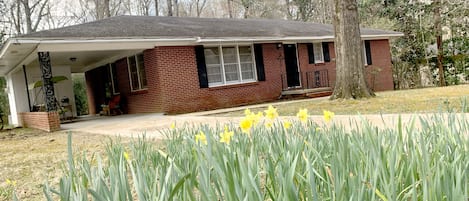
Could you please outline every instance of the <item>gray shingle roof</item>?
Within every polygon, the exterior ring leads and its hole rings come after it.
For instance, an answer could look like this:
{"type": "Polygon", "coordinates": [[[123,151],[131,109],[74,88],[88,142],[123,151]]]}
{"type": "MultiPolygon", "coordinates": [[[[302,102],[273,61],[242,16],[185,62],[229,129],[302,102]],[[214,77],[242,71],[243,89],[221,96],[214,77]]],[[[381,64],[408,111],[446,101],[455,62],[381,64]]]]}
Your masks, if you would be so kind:
{"type": "MultiPolygon", "coordinates": [[[[59,39],[68,38],[165,38],[176,38],[199,37],[203,38],[248,37],[308,37],[315,36],[320,37],[333,36],[333,26],[329,25],[304,22],[280,20],[256,19],[237,19],[215,18],[168,17],[143,16],[117,16],[97,21],[55,29],[42,31],[20,36],[18,38],[55,38],[59,39]]],[[[361,28],[362,35],[386,35],[399,34],[399,32],[361,28]]]]}

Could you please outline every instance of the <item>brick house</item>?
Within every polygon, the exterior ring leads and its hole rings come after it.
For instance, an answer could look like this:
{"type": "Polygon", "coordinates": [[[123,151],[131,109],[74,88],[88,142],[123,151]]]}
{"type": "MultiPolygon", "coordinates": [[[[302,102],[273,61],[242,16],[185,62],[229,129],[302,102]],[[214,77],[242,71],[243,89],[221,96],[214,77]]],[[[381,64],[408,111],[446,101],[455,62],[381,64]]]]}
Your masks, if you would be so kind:
{"type": "MultiPolygon", "coordinates": [[[[93,22],[56,29],[37,32],[9,39],[2,48],[0,54],[0,74],[7,78],[12,115],[12,121],[21,124],[18,114],[30,111],[32,103],[31,96],[32,92],[25,87],[34,80],[47,79],[44,73],[52,71],[52,75],[64,75],[71,78],[71,73],[85,73],[90,114],[98,113],[110,97],[119,95],[122,108],[126,113],[162,112],[167,113],[178,113],[212,109],[274,100],[283,95],[297,92],[313,94],[318,93],[330,93],[335,81],[335,60],[333,27],[329,25],[280,20],[250,19],[225,19],[137,16],[120,16],[93,22]],[[46,55],[45,59],[37,55],[46,55]]],[[[393,90],[389,39],[403,35],[398,32],[370,29],[361,29],[363,44],[363,55],[365,59],[369,86],[376,91],[393,90]]],[[[67,96],[74,103],[71,81],[67,81],[60,86],[55,86],[54,97],[67,96]]],[[[45,103],[51,95],[46,93],[45,103]]]]}

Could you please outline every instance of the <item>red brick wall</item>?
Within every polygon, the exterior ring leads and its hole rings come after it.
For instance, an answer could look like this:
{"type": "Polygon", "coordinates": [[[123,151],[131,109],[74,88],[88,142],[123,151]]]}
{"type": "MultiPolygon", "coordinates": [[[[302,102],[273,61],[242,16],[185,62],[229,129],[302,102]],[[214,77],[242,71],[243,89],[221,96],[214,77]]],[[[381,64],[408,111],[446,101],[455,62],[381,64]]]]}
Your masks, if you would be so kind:
{"type": "MultiPolygon", "coordinates": [[[[145,67],[148,85],[148,89],[131,92],[126,57],[116,62],[118,80],[125,112],[134,113],[157,112],[178,113],[228,107],[278,99],[282,90],[282,77],[286,72],[283,52],[283,48],[277,48],[277,44],[263,44],[264,65],[266,81],[244,84],[200,89],[199,84],[194,46],[176,47],[158,47],[144,51],[145,67]]],[[[367,67],[368,74],[378,68],[382,71],[373,78],[368,75],[370,85],[377,91],[393,89],[390,54],[388,40],[371,41],[373,65],[367,67]]],[[[298,61],[302,78],[302,85],[306,88],[306,72],[328,69],[329,85],[334,86],[336,77],[334,44],[330,42],[329,47],[331,62],[320,64],[309,64],[306,44],[298,44],[298,61]]]]}
{"type": "Polygon", "coordinates": [[[23,127],[28,128],[34,128],[42,130],[49,132],[60,130],[60,118],[58,112],[26,112],[24,113],[19,113],[19,114],[23,127]]]}
{"type": "Polygon", "coordinates": [[[374,90],[374,91],[378,91],[393,90],[394,88],[392,69],[391,56],[389,42],[388,40],[374,40],[370,42],[371,55],[372,61],[372,65],[367,66],[365,67],[367,75],[368,86],[374,90]]]}
{"type": "Polygon", "coordinates": [[[237,105],[274,100],[281,95],[281,71],[285,68],[283,61],[278,59],[283,55],[282,51],[277,49],[275,44],[263,44],[264,62],[266,74],[266,81],[260,82],[227,86],[200,89],[199,84],[198,75],[194,47],[158,47],[144,52],[145,65],[148,83],[148,89],[144,91],[133,93],[128,93],[128,103],[129,113],[156,112],[178,113],[228,107],[237,105]]]}
{"type": "MultiPolygon", "coordinates": [[[[331,61],[329,62],[314,64],[309,64],[309,59],[307,47],[307,44],[298,44],[298,61],[300,68],[300,72],[302,76],[302,78],[301,82],[303,87],[306,87],[307,85],[306,73],[309,72],[319,71],[323,70],[327,70],[328,72],[329,82],[329,86],[333,87],[334,86],[336,77],[335,58],[334,44],[331,41],[329,44],[329,50],[331,61]]],[[[309,80],[312,81],[314,80],[309,80]]]]}
{"type": "MultiPolygon", "coordinates": [[[[119,83],[121,94],[125,100],[128,114],[129,113],[162,112],[163,112],[161,105],[162,94],[161,91],[162,84],[159,80],[158,75],[158,71],[157,62],[158,58],[165,59],[155,54],[155,49],[153,49],[144,51],[145,73],[146,71],[147,85],[148,85],[147,89],[138,91],[131,91],[129,75],[127,64],[127,60],[122,60],[124,61],[118,63],[118,69],[119,83]]],[[[175,54],[170,58],[177,60],[179,55],[175,54]]],[[[176,84],[178,79],[177,77],[172,77],[175,79],[172,84],[176,84]]]]}
{"type": "MultiPolygon", "coordinates": [[[[376,91],[394,90],[394,87],[392,73],[391,60],[390,49],[388,40],[374,40],[370,42],[372,64],[365,67],[367,75],[367,82],[369,87],[376,91]]],[[[328,70],[329,79],[329,83],[332,88],[335,84],[336,78],[336,69],[334,45],[331,41],[329,44],[329,51],[331,59],[331,62],[328,62],[320,64],[309,64],[307,47],[306,44],[298,44],[298,60],[302,77],[302,86],[306,87],[306,78],[305,73],[308,72],[321,70],[326,69],[328,70]]]]}

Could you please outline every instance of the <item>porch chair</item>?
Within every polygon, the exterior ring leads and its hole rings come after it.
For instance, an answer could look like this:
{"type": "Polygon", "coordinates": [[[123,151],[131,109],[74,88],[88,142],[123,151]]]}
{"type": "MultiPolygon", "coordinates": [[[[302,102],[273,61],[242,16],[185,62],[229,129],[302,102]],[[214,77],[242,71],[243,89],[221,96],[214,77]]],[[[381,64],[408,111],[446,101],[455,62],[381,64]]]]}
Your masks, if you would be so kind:
{"type": "Polygon", "coordinates": [[[110,115],[116,115],[118,112],[119,116],[121,114],[123,114],[120,104],[121,104],[121,97],[120,95],[116,95],[112,97],[108,104],[109,108],[110,115]]]}

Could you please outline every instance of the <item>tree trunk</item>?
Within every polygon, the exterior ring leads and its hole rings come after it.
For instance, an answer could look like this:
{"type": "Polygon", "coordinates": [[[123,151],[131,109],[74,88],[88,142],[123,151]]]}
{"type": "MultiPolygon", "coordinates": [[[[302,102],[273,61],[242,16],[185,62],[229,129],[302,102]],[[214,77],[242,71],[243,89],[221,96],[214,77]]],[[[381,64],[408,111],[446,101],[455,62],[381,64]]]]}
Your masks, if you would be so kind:
{"type": "Polygon", "coordinates": [[[159,16],[159,4],[158,0],[154,0],[155,8],[155,16],[159,16]]]}
{"type": "Polygon", "coordinates": [[[104,7],[103,9],[105,18],[111,17],[110,6],[110,0],[104,0],[104,7]]]}
{"type": "Polygon", "coordinates": [[[442,63],[443,57],[442,36],[441,17],[440,12],[441,0],[435,0],[434,3],[434,20],[435,22],[434,27],[436,36],[437,46],[437,63],[439,71],[439,78],[440,86],[446,86],[446,84],[444,76],[444,71],[442,63]]]}
{"type": "Polygon", "coordinates": [[[358,7],[356,0],[334,0],[334,11],[333,15],[335,35],[336,70],[337,68],[336,78],[336,82],[333,94],[330,99],[354,99],[371,97],[375,95],[367,86],[365,79],[364,66],[364,60],[362,43],[360,33],[358,7]]]}
{"type": "Polygon", "coordinates": [[[31,33],[33,32],[33,28],[31,16],[31,7],[29,5],[29,0],[24,0],[20,1],[22,2],[24,10],[25,17],[26,23],[27,32],[25,33],[31,33]]]}
{"type": "Polygon", "coordinates": [[[232,0],[228,0],[228,10],[230,20],[232,18],[233,18],[232,4],[232,0]]]}
{"type": "Polygon", "coordinates": [[[172,0],[167,0],[168,14],[168,16],[173,16],[173,5],[172,0]]]}

